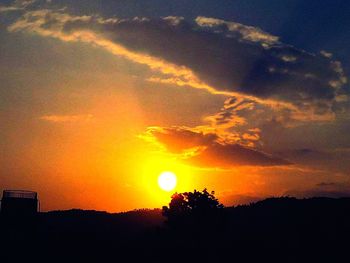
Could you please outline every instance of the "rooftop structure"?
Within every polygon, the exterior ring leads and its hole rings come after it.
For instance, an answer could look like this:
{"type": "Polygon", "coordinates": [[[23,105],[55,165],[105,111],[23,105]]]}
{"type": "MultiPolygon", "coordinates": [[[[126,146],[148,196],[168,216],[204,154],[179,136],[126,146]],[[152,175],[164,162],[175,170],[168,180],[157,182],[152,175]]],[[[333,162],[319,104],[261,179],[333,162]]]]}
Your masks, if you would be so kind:
{"type": "Polygon", "coordinates": [[[38,202],[37,193],[32,191],[16,190],[3,190],[3,196],[1,202],[1,213],[8,215],[32,215],[38,212],[38,202]]]}

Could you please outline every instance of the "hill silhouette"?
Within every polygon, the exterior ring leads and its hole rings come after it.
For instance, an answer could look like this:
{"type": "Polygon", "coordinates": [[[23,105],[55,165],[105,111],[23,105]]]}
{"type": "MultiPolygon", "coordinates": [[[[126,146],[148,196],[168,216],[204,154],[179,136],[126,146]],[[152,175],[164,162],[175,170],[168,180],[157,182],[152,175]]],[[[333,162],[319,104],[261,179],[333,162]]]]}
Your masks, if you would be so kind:
{"type": "Polygon", "coordinates": [[[223,208],[221,226],[213,228],[210,224],[184,227],[175,229],[167,224],[161,209],[150,210],[146,209],[114,214],[99,211],[73,210],[44,212],[26,220],[0,217],[1,248],[0,262],[16,262],[23,260],[37,262],[82,262],[86,261],[103,262],[280,262],[346,262],[349,258],[348,250],[350,234],[350,198],[321,198],[299,199],[288,197],[268,199],[247,205],[223,208]]]}

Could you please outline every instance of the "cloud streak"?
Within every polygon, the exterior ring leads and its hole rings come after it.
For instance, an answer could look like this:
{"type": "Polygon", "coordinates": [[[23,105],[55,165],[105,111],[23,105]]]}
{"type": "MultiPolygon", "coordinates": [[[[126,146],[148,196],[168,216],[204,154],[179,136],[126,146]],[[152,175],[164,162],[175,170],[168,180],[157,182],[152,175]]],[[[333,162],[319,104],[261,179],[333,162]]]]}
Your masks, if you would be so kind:
{"type": "Polygon", "coordinates": [[[32,4],[36,2],[36,0],[16,0],[12,5],[8,6],[0,6],[0,13],[25,10],[26,8],[31,6],[32,4]]]}
{"type": "Polygon", "coordinates": [[[48,122],[57,123],[69,123],[84,122],[88,122],[92,120],[94,116],[91,114],[88,114],[84,115],[45,115],[40,117],[40,119],[48,122]]]}

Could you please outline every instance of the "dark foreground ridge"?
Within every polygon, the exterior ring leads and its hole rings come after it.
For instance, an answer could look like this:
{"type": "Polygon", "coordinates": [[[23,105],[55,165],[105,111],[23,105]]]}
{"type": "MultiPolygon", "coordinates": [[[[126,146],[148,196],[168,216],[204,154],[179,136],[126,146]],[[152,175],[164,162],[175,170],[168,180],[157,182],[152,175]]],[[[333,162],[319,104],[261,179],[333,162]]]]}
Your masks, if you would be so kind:
{"type": "Polygon", "coordinates": [[[349,262],[350,222],[350,198],[324,198],[298,199],[287,197],[267,199],[250,205],[224,208],[219,220],[212,224],[189,224],[175,227],[166,223],[161,210],[137,210],[125,213],[112,214],[104,212],[78,210],[42,212],[31,218],[9,218],[2,215],[0,219],[0,262],[18,262],[22,260],[29,262],[159,262],[315,262],[349,262]]]}

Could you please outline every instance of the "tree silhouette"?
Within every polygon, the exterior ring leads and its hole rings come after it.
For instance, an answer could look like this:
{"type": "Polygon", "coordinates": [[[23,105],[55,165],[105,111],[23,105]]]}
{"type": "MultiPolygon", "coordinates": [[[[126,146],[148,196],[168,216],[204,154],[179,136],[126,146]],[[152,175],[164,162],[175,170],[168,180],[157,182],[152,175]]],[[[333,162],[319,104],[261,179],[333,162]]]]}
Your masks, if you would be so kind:
{"type": "Polygon", "coordinates": [[[202,192],[195,190],[192,192],[176,193],[172,195],[171,200],[168,207],[163,205],[162,213],[167,219],[166,223],[171,226],[177,228],[179,227],[184,228],[200,228],[205,226],[207,228],[216,226],[222,215],[223,210],[224,206],[223,206],[214,195],[215,193],[213,190],[210,194],[205,188],[202,192]]]}

